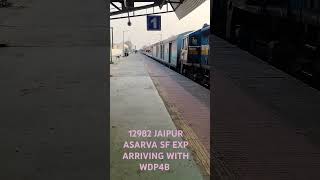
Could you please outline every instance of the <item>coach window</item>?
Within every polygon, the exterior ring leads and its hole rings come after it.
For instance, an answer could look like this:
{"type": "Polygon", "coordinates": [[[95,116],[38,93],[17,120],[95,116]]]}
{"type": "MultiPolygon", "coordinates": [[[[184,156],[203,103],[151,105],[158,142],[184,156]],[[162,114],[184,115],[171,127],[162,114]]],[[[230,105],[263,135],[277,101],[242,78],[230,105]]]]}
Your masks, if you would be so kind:
{"type": "Polygon", "coordinates": [[[156,56],[158,57],[159,52],[159,48],[157,44],[156,46],[156,56]]]}
{"type": "Polygon", "coordinates": [[[162,59],[162,45],[160,45],[160,59],[162,59]]]}
{"type": "Polygon", "coordinates": [[[184,46],[185,42],[185,39],[183,39],[182,42],[182,49],[184,49],[184,48],[185,44],[184,46]]]}
{"type": "Polygon", "coordinates": [[[162,59],[164,59],[164,45],[162,45],[162,59]]]}

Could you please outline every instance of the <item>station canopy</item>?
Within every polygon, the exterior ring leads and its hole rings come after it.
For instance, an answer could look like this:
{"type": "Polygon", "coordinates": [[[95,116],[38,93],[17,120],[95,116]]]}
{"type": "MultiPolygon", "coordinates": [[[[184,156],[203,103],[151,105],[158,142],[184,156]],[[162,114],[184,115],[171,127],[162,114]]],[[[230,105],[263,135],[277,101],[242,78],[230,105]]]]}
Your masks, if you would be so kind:
{"type": "Polygon", "coordinates": [[[110,19],[118,19],[130,17],[144,16],[148,15],[175,12],[176,16],[181,19],[187,15],[207,0],[110,0],[110,19]]]}

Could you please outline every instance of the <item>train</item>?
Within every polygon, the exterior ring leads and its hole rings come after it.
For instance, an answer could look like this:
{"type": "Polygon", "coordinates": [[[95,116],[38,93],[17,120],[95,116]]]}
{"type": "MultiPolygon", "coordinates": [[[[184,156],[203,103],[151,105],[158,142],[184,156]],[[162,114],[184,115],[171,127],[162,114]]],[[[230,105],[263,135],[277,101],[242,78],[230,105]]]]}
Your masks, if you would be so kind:
{"type": "Polygon", "coordinates": [[[154,59],[189,78],[208,88],[210,87],[209,79],[210,75],[209,60],[209,45],[210,25],[204,24],[202,28],[194,31],[187,31],[171,37],[162,41],[157,42],[149,46],[145,46],[142,50],[144,54],[154,59]]]}
{"type": "Polygon", "coordinates": [[[315,88],[320,88],[320,0],[212,0],[211,19],[212,33],[232,43],[276,67],[304,81],[315,88]]]}

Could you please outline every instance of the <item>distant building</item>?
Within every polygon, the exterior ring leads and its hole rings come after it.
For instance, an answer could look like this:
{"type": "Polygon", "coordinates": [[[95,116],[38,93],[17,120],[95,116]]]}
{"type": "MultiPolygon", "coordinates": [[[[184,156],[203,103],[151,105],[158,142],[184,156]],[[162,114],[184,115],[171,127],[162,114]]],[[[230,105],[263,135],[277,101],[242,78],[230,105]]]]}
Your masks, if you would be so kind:
{"type": "Polygon", "coordinates": [[[133,45],[131,41],[126,41],[125,44],[126,45],[128,46],[128,50],[131,51],[132,51],[133,47],[133,45]]]}
{"type": "MultiPolygon", "coordinates": [[[[131,41],[126,41],[124,44],[124,48],[130,50],[128,51],[132,51],[133,47],[133,45],[131,41]]],[[[114,49],[122,49],[123,47],[123,43],[121,42],[119,43],[114,43],[114,49]]]]}

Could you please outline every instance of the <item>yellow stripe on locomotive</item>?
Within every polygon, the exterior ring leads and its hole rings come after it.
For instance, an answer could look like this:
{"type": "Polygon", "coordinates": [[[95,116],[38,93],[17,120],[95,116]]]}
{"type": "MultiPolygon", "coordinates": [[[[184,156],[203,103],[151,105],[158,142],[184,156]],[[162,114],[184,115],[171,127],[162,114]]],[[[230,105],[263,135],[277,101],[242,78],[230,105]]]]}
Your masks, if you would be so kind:
{"type": "Polygon", "coordinates": [[[209,54],[209,46],[207,45],[202,45],[201,50],[201,55],[205,55],[208,56],[209,54]]]}
{"type": "Polygon", "coordinates": [[[188,54],[189,53],[191,55],[199,55],[199,49],[191,47],[190,46],[188,54]]]}

